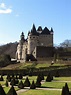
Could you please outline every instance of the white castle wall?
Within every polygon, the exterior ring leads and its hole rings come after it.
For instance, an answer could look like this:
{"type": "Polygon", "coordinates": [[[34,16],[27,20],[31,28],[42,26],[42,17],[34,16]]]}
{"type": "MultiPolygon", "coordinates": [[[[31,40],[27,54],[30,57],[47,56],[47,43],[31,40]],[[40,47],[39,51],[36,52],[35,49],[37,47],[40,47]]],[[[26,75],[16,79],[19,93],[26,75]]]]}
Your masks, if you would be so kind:
{"type": "Polygon", "coordinates": [[[31,54],[36,46],[37,46],[37,42],[38,36],[29,35],[28,38],[28,54],[31,54]]]}

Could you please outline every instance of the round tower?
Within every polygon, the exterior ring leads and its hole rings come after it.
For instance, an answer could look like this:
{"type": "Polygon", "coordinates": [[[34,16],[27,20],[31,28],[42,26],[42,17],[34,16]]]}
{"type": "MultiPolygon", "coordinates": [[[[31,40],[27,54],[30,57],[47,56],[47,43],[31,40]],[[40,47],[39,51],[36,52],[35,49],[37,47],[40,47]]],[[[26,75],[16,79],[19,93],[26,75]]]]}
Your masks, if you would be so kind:
{"type": "Polygon", "coordinates": [[[25,41],[24,34],[22,31],[20,38],[20,42],[21,46],[25,41]]]}

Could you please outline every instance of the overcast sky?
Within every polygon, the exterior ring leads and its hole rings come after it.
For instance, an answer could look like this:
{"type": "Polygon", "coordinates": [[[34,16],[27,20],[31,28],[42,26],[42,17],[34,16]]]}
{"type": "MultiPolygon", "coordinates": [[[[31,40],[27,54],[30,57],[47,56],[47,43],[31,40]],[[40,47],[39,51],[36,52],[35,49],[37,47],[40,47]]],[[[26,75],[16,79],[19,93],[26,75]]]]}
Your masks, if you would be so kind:
{"type": "Polygon", "coordinates": [[[25,35],[25,37],[27,36],[29,29],[30,31],[34,22],[35,25],[37,29],[39,27],[37,26],[42,26],[43,29],[46,26],[49,30],[52,27],[54,31],[54,44],[58,44],[62,42],[67,39],[70,39],[71,41],[71,0],[0,0],[0,44],[3,44],[11,42],[19,41],[21,32],[23,31],[25,35]]]}

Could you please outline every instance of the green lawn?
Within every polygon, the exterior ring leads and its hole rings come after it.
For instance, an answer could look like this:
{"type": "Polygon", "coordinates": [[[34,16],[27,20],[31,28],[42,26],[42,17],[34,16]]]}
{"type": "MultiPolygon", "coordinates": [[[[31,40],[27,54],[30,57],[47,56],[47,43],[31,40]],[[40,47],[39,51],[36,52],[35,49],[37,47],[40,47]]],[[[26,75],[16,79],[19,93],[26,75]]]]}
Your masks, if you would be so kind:
{"type": "MultiPolygon", "coordinates": [[[[4,87],[5,94],[6,92],[7,94],[10,89],[10,87],[4,87]]],[[[18,87],[14,87],[16,91],[20,89],[18,87]]]]}
{"type": "MultiPolygon", "coordinates": [[[[65,84],[65,82],[44,82],[46,83],[42,84],[42,87],[47,88],[45,87],[50,88],[55,88],[62,89],[62,88],[65,84]]],[[[71,82],[67,82],[69,88],[71,89],[71,82]]]]}
{"type": "Polygon", "coordinates": [[[61,88],[62,90],[62,88],[65,84],[67,82],[69,88],[71,89],[71,77],[56,77],[58,78],[54,77],[52,82],[44,82],[46,83],[42,84],[42,88],[43,87],[56,88],[61,88]]]}
{"type": "Polygon", "coordinates": [[[61,95],[61,91],[57,91],[56,89],[56,91],[46,90],[29,90],[25,92],[18,95],[61,95]]]}
{"type": "Polygon", "coordinates": [[[71,77],[54,77],[54,80],[57,81],[71,81],[71,77]]]}
{"type": "Polygon", "coordinates": [[[23,76],[22,82],[23,80],[23,84],[26,78],[27,77],[28,77],[28,78],[31,84],[33,80],[36,82],[37,76],[28,76],[24,77],[23,76]]]}

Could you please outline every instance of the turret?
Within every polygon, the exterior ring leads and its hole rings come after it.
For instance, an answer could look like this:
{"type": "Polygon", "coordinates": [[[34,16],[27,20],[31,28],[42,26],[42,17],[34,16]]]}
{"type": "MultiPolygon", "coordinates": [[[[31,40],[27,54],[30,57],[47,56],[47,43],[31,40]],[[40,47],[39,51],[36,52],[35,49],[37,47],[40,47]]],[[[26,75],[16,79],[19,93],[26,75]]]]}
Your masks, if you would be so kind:
{"type": "Polygon", "coordinates": [[[22,31],[20,38],[20,42],[22,45],[25,41],[24,34],[22,31]]]}
{"type": "Polygon", "coordinates": [[[38,33],[41,33],[42,31],[42,27],[40,25],[37,30],[38,33]]]}
{"type": "Polygon", "coordinates": [[[53,33],[53,28],[51,26],[51,30],[50,31],[52,35],[53,33]]]}
{"type": "Polygon", "coordinates": [[[39,34],[36,30],[36,28],[34,24],[33,25],[33,26],[31,30],[31,34],[34,35],[38,35],[39,34]]]}

